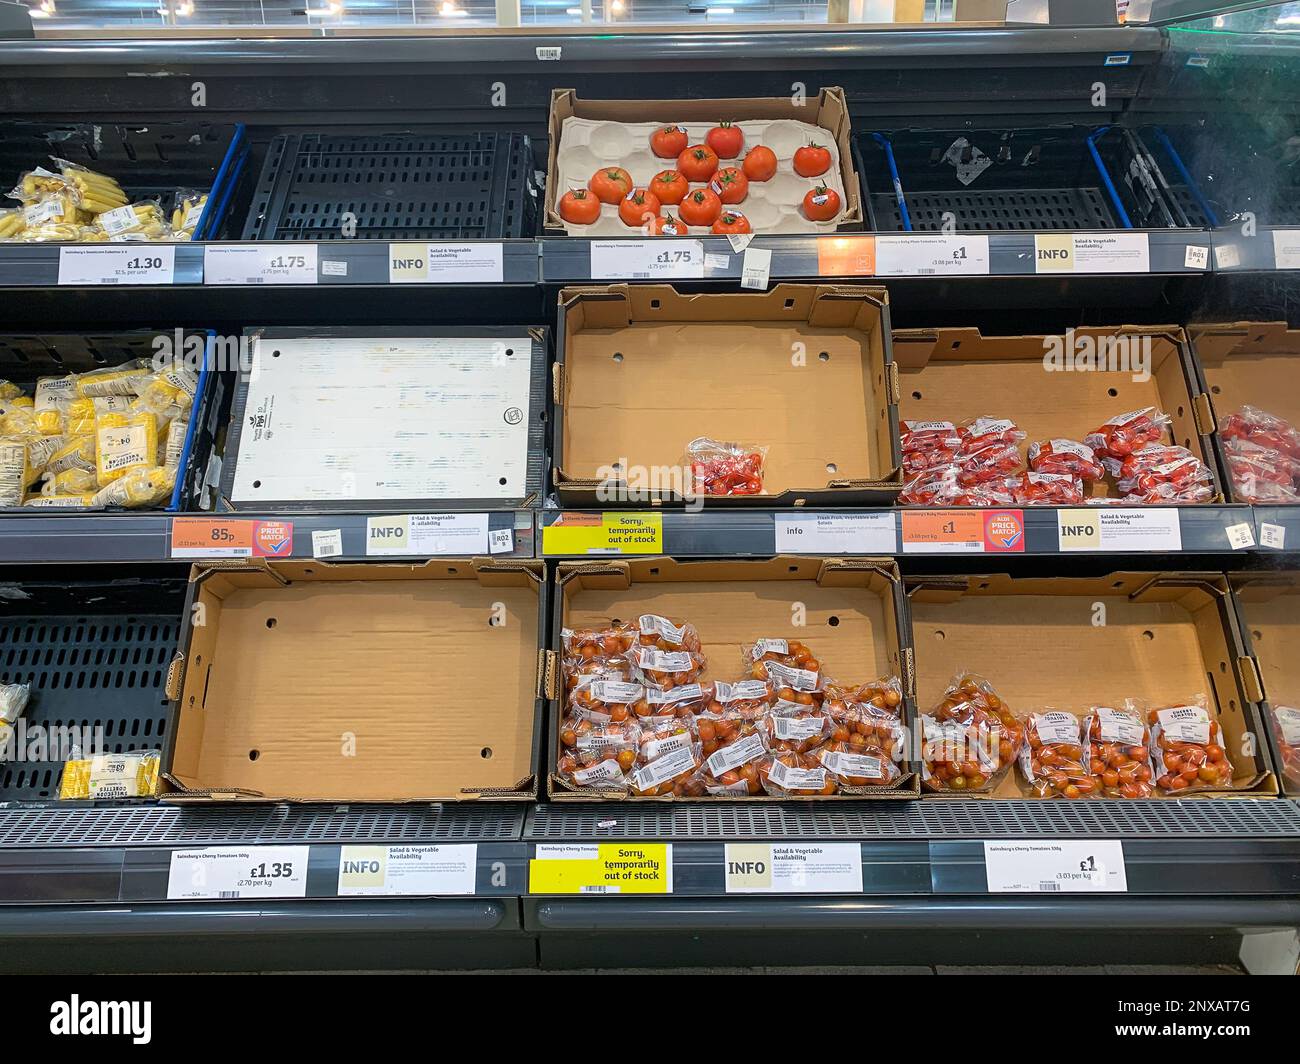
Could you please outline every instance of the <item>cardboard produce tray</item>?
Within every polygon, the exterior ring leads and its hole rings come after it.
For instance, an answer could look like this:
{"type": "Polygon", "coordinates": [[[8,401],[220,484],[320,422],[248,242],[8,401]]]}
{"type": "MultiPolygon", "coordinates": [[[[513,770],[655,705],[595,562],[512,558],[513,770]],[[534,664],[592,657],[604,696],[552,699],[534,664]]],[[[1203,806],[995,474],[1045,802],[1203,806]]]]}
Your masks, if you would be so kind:
{"type": "Polygon", "coordinates": [[[540,635],[547,621],[543,563],[441,558],[422,565],[331,564],[316,562],[214,562],[192,569],[186,627],[166,684],[175,720],[163,758],[163,773],[175,801],[401,802],[486,800],[527,801],[535,797],[542,703],[550,677],[540,635]]]}
{"type": "MultiPolygon", "coordinates": [[[[603,204],[600,218],[589,226],[566,223],[559,215],[559,201],[570,188],[585,187],[593,173],[605,165],[627,168],[636,186],[644,186],[661,170],[675,168],[675,160],[655,157],[649,146],[651,132],[664,125],[677,124],[687,129],[691,144],[702,143],[708,130],[724,119],[734,122],[745,134],[745,146],[733,165],[739,165],[746,150],[761,143],[773,149],[778,158],[778,173],[768,182],[751,182],[746,200],[733,206],[747,216],[756,234],[831,232],[862,229],[863,213],[859,179],[853,163],[849,116],[843,89],[827,87],[800,106],[788,98],[665,100],[581,100],[573,89],[555,89],[551,98],[545,228],[572,236],[625,237],[639,234],[619,219],[616,205],[603,204]],[[806,192],[823,181],[841,196],[842,210],[839,218],[825,223],[805,219],[798,209],[806,192]],[[821,178],[804,178],[792,171],[793,152],[811,141],[830,149],[832,167],[821,178]]],[[[708,227],[689,227],[689,234],[708,234],[708,227]]]]}
{"type": "MultiPolygon", "coordinates": [[[[1091,705],[1122,706],[1124,698],[1144,699],[1151,708],[1184,704],[1197,695],[1206,695],[1210,711],[1223,728],[1226,751],[1234,768],[1233,789],[1193,791],[1179,797],[1276,795],[1278,789],[1256,705],[1260,694],[1257,674],[1249,658],[1223,574],[1176,572],[1117,572],[1101,577],[1016,578],[1003,574],[910,578],[906,581],[915,658],[917,713],[928,714],[959,670],[982,675],[1019,717],[1048,707],[1084,714],[1091,705]]],[[[1014,766],[992,792],[962,794],[955,797],[1020,798],[1027,796],[1014,766]]],[[[928,799],[954,797],[950,792],[923,792],[928,799]]]]}
{"type": "Polygon", "coordinates": [[[886,291],[875,287],[779,284],[762,294],[682,294],[665,285],[614,285],[564,289],[560,294],[559,346],[554,381],[555,415],[552,422],[552,479],[562,504],[589,507],[613,503],[642,507],[680,503],[691,477],[684,459],[687,444],[698,436],[768,446],[762,495],[704,497],[705,506],[857,505],[891,501],[902,482],[897,446],[896,378],[891,361],[886,291]]]}
{"type": "MultiPolygon", "coordinates": [[[[562,629],[590,627],[652,613],[695,624],[708,665],[702,681],[745,679],[743,646],[761,638],[783,638],[802,641],[817,655],[824,676],[852,685],[890,675],[901,679],[905,726],[913,727],[913,669],[904,593],[896,564],[891,558],[840,559],[785,556],[759,560],[681,560],[658,557],[587,562],[560,562],[556,568],[552,629],[557,640],[562,629]]],[[[564,684],[560,676],[550,706],[547,752],[547,795],[562,801],[746,802],[774,800],[766,795],[632,798],[625,792],[573,787],[554,773],[559,755],[559,726],[563,708],[564,684]]],[[[920,780],[905,760],[900,778],[893,785],[844,789],[832,796],[794,797],[792,801],[901,800],[917,798],[920,780]]]]}

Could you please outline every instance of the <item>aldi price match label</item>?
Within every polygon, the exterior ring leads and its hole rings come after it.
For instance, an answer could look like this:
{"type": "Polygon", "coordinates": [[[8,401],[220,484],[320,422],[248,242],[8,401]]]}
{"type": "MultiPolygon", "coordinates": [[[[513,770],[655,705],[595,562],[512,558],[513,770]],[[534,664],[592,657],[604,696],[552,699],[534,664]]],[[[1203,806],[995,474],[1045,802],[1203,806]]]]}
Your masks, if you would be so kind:
{"type": "Polygon", "coordinates": [[[590,845],[538,845],[529,865],[529,893],[534,894],[669,894],[673,893],[672,844],[627,842],[590,845]]]}
{"type": "Polygon", "coordinates": [[[1122,842],[1115,840],[1053,841],[1022,840],[983,842],[988,893],[1123,893],[1128,891],[1122,842]]]}
{"type": "Polygon", "coordinates": [[[990,271],[989,240],[988,235],[956,234],[951,236],[926,234],[903,236],[877,236],[875,244],[875,271],[878,276],[988,275],[990,271]]]}
{"type": "Polygon", "coordinates": [[[857,894],[863,890],[861,848],[859,843],[808,844],[804,843],[739,843],[725,845],[726,893],[810,894],[814,893],[857,894]]]}
{"type": "Polygon", "coordinates": [[[309,846],[265,846],[236,848],[209,848],[172,851],[166,897],[170,900],[217,899],[225,900],[305,897],[309,846]]]}
{"type": "Polygon", "coordinates": [[[454,844],[450,845],[346,846],[341,846],[337,891],[338,896],[394,896],[471,895],[475,893],[477,844],[454,844]]]}
{"type": "Polygon", "coordinates": [[[291,522],[266,520],[196,518],[177,517],[171,521],[171,558],[209,558],[290,557],[293,552],[293,526],[291,522]]]}
{"type": "Polygon", "coordinates": [[[209,244],[204,247],[204,284],[237,286],[252,285],[312,285],[317,284],[318,246],[305,242],[290,245],[242,245],[226,246],[209,244]]]}
{"type": "Polygon", "coordinates": [[[58,285],[63,286],[140,285],[171,285],[174,279],[175,246],[150,243],[109,246],[63,246],[59,252],[58,285]]]}
{"type": "Polygon", "coordinates": [[[897,547],[897,534],[894,514],[889,512],[852,514],[804,512],[775,515],[775,548],[778,553],[855,554],[893,554],[897,547]]]}
{"type": "Polygon", "coordinates": [[[1131,507],[1065,508],[1057,511],[1058,543],[1060,551],[1178,551],[1182,549],[1181,528],[1178,510],[1174,507],[1135,508],[1131,507]]]}
{"type": "Polygon", "coordinates": [[[660,278],[703,279],[705,266],[703,241],[699,240],[669,238],[654,240],[592,241],[590,248],[590,274],[593,279],[655,279],[660,278]]]}

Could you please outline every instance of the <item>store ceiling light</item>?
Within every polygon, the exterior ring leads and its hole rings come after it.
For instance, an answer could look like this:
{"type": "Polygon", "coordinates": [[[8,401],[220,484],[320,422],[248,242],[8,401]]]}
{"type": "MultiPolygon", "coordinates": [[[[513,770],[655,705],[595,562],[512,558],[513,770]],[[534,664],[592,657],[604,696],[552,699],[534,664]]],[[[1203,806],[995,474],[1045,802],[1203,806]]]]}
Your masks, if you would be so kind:
{"type": "Polygon", "coordinates": [[[446,18],[456,18],[467,17],[468,13],[466,10],[457,8],[451,0],[444,0],[439,9],[440,16],[446,18]]]}
{"type": "Polygon", "coordinates": [[[32,18],[50,18],[57,14],[56,8],[54,0],[41,0],[40,4],[29,8],[29,13],[32,18]]]}

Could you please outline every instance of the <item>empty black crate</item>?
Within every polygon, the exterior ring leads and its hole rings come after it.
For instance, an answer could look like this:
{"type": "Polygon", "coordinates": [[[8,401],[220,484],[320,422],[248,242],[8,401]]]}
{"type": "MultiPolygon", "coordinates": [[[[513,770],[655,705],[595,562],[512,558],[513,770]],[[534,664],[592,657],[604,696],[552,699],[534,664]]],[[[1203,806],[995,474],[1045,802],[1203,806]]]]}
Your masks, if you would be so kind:
{"type": "Polygon", "coordinates": [[[1300,226],[1300,165],[1295,158],[1296,126],[1283,122],[1276,128],[1257,128],[1248,121],[1244,126],[1228,130],[1203,126],[1148,126],[1138,130],[1141,141],[1168,179],[1172,195],[1194,227],[1240,224],[1247,213],[1253,214],[1256,225],[1300,226]]]}
{"type": "Polygon", "coordinates": [[[939,231],[950,217],[954,231],[1054,230],[1171,227],[1181,222],[1170,208],[1162,177],[1127,129],[1064,126],[1030,130],[911,130],[858,136],[866,204],[873,229],[884,232],[899,231],[920,231],[939,231]],[[902,200],[895,192],[895,170],[902,200]]]}
{"type": "MultiPolygon", "coordinates": [[[[177,334],[140,331],[97,334],[0,334],[0,380],[8,380],[22,387],[25,394],[32,396],[37,379],[48,376],[59,376],[118,366],[136,359],[154,359],[160,335],[175,347],[177,334]]],[[[207,404],[209,375],[203,365],[198,371],[199,377],[175,489],[170,500],[154,509],[180,510],[188,508],[202,482],[205,469],[204,461],[211,450],[212,419],[207,404]]],[[[4,508],[4,512],[39,514],[45,516],[83,512],[75,509],[16,507],[4,508]]],[[[197,334],[193,329],[181,333],[182,352],[187,339],[197,334]]]]}
{"type": "Polygon", "coordinates": [[[187,582],[182,578],[105,580],[11,581],[0,575],[5,594],[0,595],[0,683],[31,683],[30,701],[16,725],[9,760],[0,763],[0,801],[58,800],[64,757],[79,751],[68,748],[75,742],[83,755],[161,749],[168,724],[168,701],[165,695],[166,674],[177,645],[187,582]]]}
{"type": "Polygon", "coordinates": [[[214,239],[225,234],[219,232],[247,158],[247,142],[243,125],[193,121],[165,122],[136,125],[108,123],[47,123],[17,121],[0,123],[0,181],[5,182],[1,193],[17,185],[21,175],[39,166],[54,171],[53,156],[111,176],[133,200],[158,196],[167,210],[177,189],[191,189],[209,194],[209,203],[193,239],[214,239]]]}
{"type": "Polygon", "coordinates": [[[333,134],[288,134],[275,137],[270,145],[243,235],[248,240],[421,239],[470,239],[533,236],[538,203],[530,138],[520,133],[471,133],[452,135],[398,132],[373,135],[333,134]]]}

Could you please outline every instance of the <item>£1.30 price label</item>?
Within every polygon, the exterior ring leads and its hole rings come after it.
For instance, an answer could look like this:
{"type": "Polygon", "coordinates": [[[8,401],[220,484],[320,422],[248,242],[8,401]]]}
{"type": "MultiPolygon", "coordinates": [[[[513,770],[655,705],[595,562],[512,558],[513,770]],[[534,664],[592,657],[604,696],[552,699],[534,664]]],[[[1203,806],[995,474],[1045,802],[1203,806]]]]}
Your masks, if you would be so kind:
{"type": "Polygon", "coordinates": [[[58,285],[170,285],[174,280],[175,246],[130,244],[132,245],[73,247],[60,247],[58,285]]]}
{"type": "Polygon", "coordinates": [[[167,896],[169,900],[297,898],[305,897],[309,846],[264,846],[254,847],[209,848],[172,851],[169,872],[167,896]]]}

